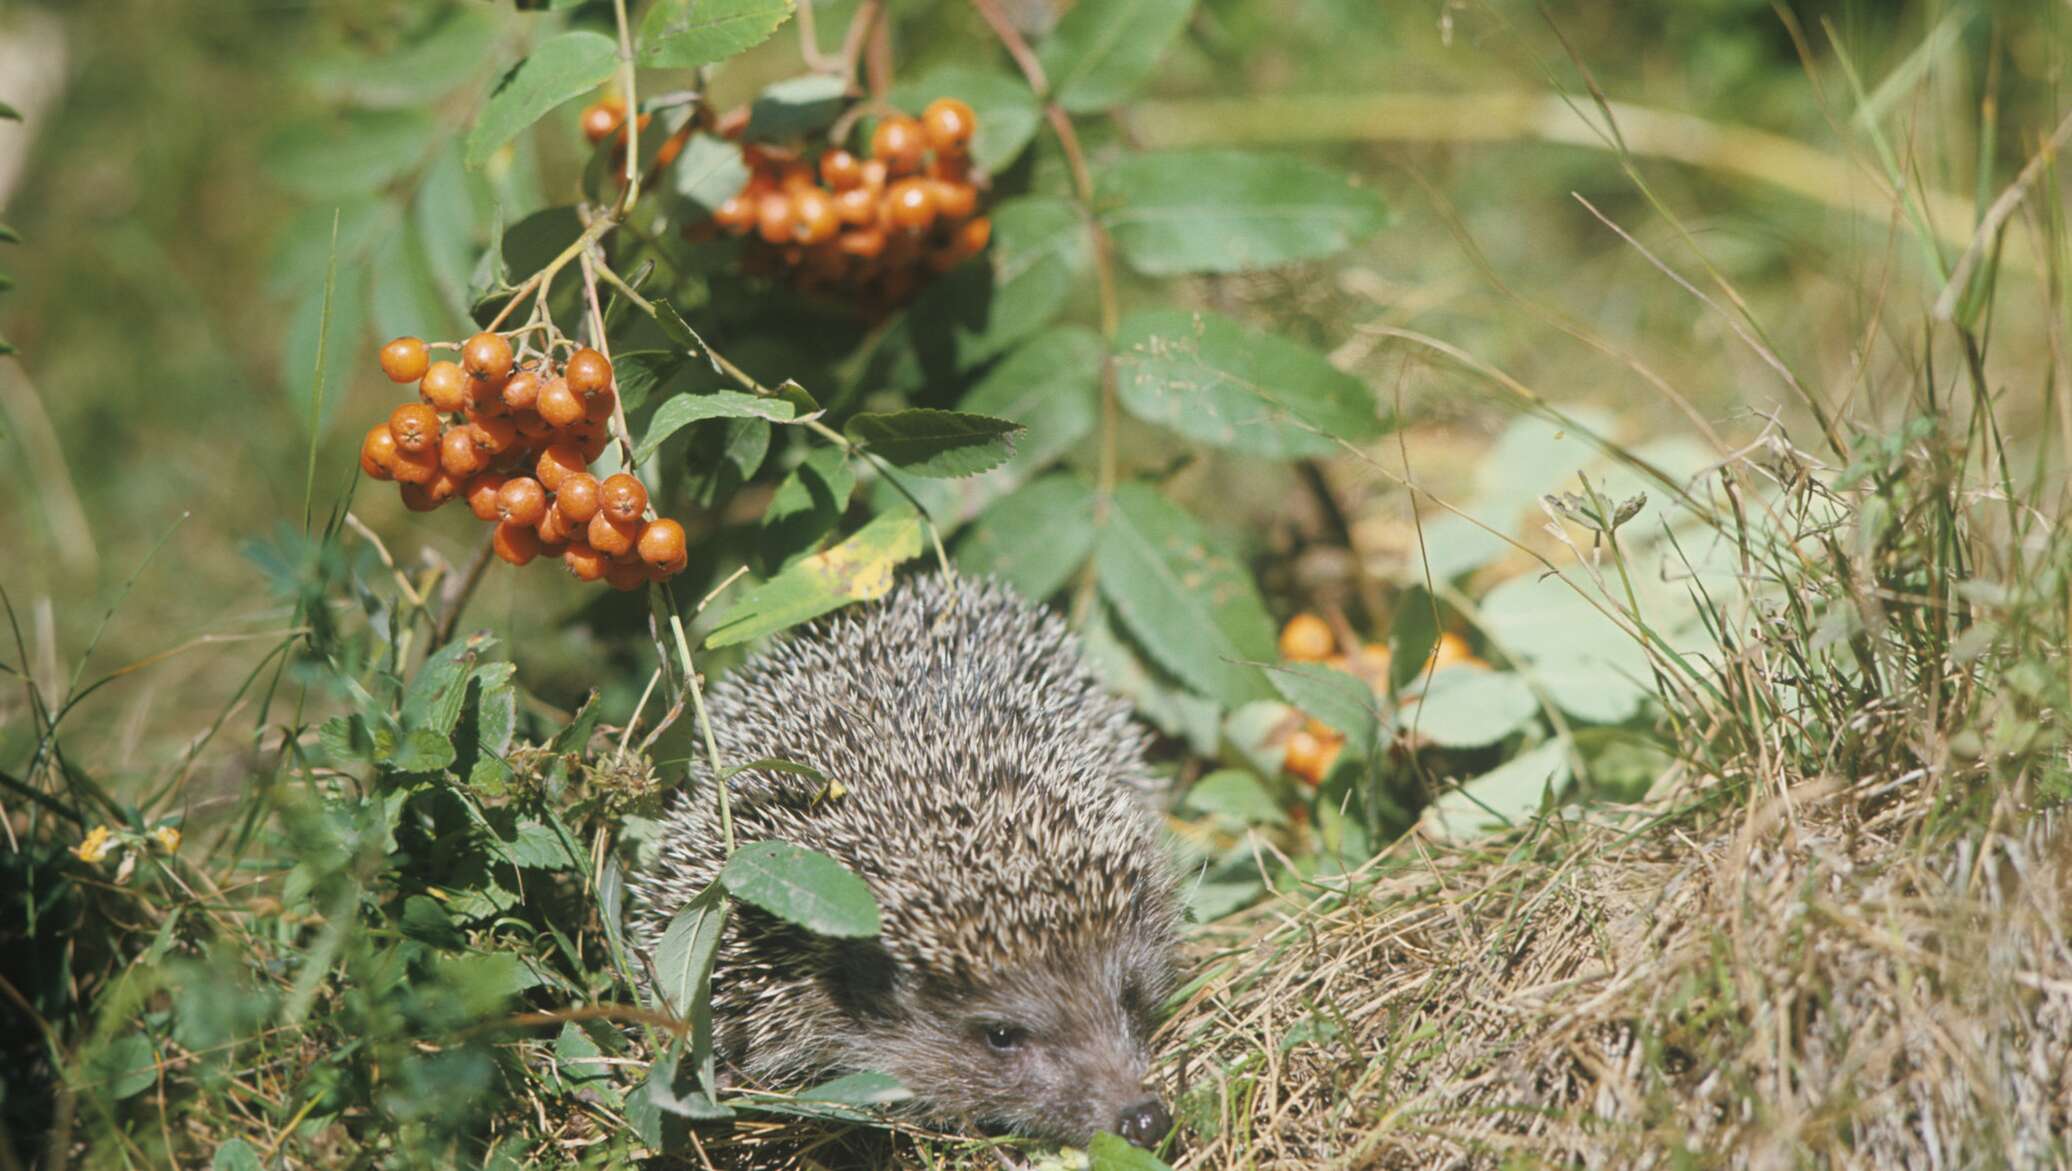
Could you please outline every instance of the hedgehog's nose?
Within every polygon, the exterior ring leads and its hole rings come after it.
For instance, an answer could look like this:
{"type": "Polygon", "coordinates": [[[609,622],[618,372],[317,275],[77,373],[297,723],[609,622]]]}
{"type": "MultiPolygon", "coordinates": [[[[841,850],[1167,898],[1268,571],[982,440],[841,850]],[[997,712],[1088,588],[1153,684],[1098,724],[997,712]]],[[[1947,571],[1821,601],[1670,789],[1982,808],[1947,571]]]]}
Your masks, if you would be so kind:
{"type": "Polygon", "coordinates": [[[1157,1099],[1147,1099],[1125,1108],[1117,1121],[1116,1130],[1119,1135],[1134,1146],[1145,1149],[1153,1149],[1172,1128],[1172,1119],[1166,1108],[1157,1099]]]}

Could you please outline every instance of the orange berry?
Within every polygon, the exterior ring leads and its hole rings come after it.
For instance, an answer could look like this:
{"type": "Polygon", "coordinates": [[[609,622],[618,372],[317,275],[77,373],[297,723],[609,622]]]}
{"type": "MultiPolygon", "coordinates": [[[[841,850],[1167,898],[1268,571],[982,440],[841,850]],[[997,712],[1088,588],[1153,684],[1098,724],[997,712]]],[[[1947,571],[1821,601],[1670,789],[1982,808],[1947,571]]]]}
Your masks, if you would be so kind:
{"type": "Polygon", "coordinates": [[[982,216],[966,221],[958,230],[956,245],[961,254],[968,257],[975,256],[984,251],[990,240],[991,227],[989,218],[982,216]]]}
{"type": "Polygon", "coordinates": [[[847,150],[838,148],[823,153],[819,162],[820,176],[830,189],[837,192],[845,191],[861,184],[863,180],[862,162],[847,150]]]}
{"type": "Polygon", "coordinates": [[[726,198],[713,213],[713,221],[730,234],[743,235],[757,224],[757,204],[741,194],[726,198]]]}
{"type": "Polygon", "coordinates": [[[650,581],[649,567],[640,561],[615,561],[607,565],[605,572],[605,580],[613,589],[628,592],[642,588],[650,581]]]}
{"type": "Polygon", "coordinates": [[[780,244],[791,240],[792,226],[791,198],[780,192],[771,192],[760,197],[757,206],[757,223],[760,237],[768,243],[780,244]]]}
{"type": "Polygon", "coordinates": [[[413,511],[429,511],[437,509],[455,496],[460,489],[460,481],[441,470],[431,480],[420,483],[402,483],[401,496],[406,507],[413,511]]]}
{"type": "Polygon", "coordinates": [[[436,445],[425,450],[414,452],[405,451],[398,447],[391,471],[394,479],[400,483],[428,484],[442,472],[440,449],[436,445]]]}
{"type": "MultiPolygon", "coordinates": [[[[657,150],[650,164],[652,170],[666,168],[678,158],[693,133],[694,123],[687,123],[669,136],[657,150]]],[[[649,115],[643,115],[640,124],[642,130],[646,131],[649,115]]]]}
{"type": "Polygon", "coordinates": [[[431,364],[419,383],[420,398],[441,414],[460,412],[470,401],[469,380],[457,363],[442,360],[431,364]]]}
{"type": "Polygon", "coordinates": [[[588,400],[609,390],[612,385],[613,374],[611,362],[601,353],[592,348],[581,348],[572,354],[564,367],[563,376],[569,387],[578,397],[588,400]]]}
{"type": "Polygon", "coordinates": [[[502,520],[522,525],[536,525],[548,510],[546,492],[537,480],[521,476],[508,479],[498,491],[498,514],[502,520]]]}
{"type": "Polygon", "coordinates": [[[845,232],[837,240],[837,247],[843,254],[868,260],[881,255],[886,243],[886,234],[882,228],[873,226],[853,229],[845,232]]]}
{"type": "Polygon", "coordinates": [[[890,171],[886,161],[879,159],[869,159],[862,164],[862,187],[874,196],[882,194],[889,180],[890,171]]]}
{"type": "Polygon", "coordinates": [[[673,519],[659,518],[646,526],[641,533],[637,543],[638,554],[642,561],[657,568],[672,572],[683,568],[687,558],[685,534],[681,525],[673,519]]]}
{"type": "Polygon", "coordinates": [[[543,381],[537,370],[525,369],[513,374],[502,386],[500,396],[506,407],[514,412],[534,409],[543,381]]]}
{"type": "Polygon", "coordinates": [[[549,507],[536,526],[538,532],[542,541],[551,546],[562,546],[578,535],[578,527],[570,524],[563,515],[557,504],[549,507]]]}
{"type": "Polygon", "coordinates": [[[617,520],[606,512],[600,511],[590,519],[584,532],[590,547],[611,557],[622,557],[632,552],[641,533],[640,520],[626,521],[617,520]]]}
{"type": "Polygon", "coordinates": [[[1440,635],[1427,661],[1428,668],[1436,671],[1455,665],[1468,665],[1481,666],[1485,665],[1475,654],[1465,639],[1457,633],[1445,632],[1440,635]]]}
{"type": "Polygon", "coordinates": [[[557,509],[571,522],[588,523],[600,509],[600,486],[598,481],[586,472],[575,472],[564,477],[555,492],[557,509]]]}
{"type": "Polygon", "coordinates": [[[948,219],[961,220],[970,216],[976,211],[978,195],[976,188],[970,184],[950,180],[935,179],[927,181],[938,214],[948,219]]]}
{"type": "Polygon", "coordinates": [[[581,113],[581,129],[586,139],[593,144],[600,143],[618,129],[625,119],[626,108],[623,102],[617,99],[607,98],[586,107],[581,113]]]}
{"type": "Polygon", "coordinates": [[[813,169],[802,161],[790,161],[783,164],[778,171],[777,185],[779,189],[794,196],[800,192],[815,187],[813,169]]]}
{"type": "Polygon", "coordinates": [[[1295,662],[1319,662],[1331,656],[1336,647],[1336,640],[1330,625],[1314,613],[1303,612],[1295,615],[1284,626],[1279,637],[1279,647],[1282,657],[1295,662]]]}
{"type": "Polygon", "coordinates": [[[937,210],[930,181],[922,179],[903,179],[893,184],[886,194],[886,214],[892,225],[912,231],[923,231],[934,222],[937,210]]]}
{"type": "Polygon", "coordinates": [[[550,445],[542,451],[536,462],[535,469],[538,481],[550,491],[558,491],[561,484],[568,475],[585,471],[588,465],[579,448],[567,441],[563,440],[550,445]]]}
{"type": "Polygon", "coordinates": [[[504,453],[512,449],[518,441],[518,430],[513,420],[507,417],[484,417],[471,422],[469,429],[477,447],[487,459],[504,453]]]}
{"type": "Polygon", "coordinates": [[[399,450],[412,453],[422,452],[435,449],[438,442],[441,424],[438,413],[425,403],[404,403],[395,408],[389,419],[388,426],[399,450]]]}
{"type": "Polygon", "coordinates": [[[556,378],[544,386],[540,392],[536,410],[549,424],[557,428],[567,428],[584,419],[586,411],[582,401],[571,388],[565,378],[556,378]]]}
{"type": "Polygon", "coordinates": [[[562,555],[565,566],[579,581],[594,582],[603,577],[609,565],[609,557],[581,541],[570,542],[562,555]]]}
{"type": "Polygon", "coordinates": [[[832,197],[817,188],[808,188],[797,193],[792,200],[796,238],[807,245],[822,243],[833,238],[840,229],[841,222],[832,197]]]}
{"type": "Polygon", "coordinates": [[[472,513],[479,519],[485,521],[496,521],[500,519],[499,492],[507,479],[504,475],[493,472],[483,472],[469,479],[463,487],[462,494],[472,513]]]}
{"type": "Polygon", "coordinates": [[[470,337],[462,346],[462,367],[474,378],[488,380],[502,380],[510,375],[514,362],[514,354],[509,341],[498,333],[484,331],[470,337]]]}
{"type": "Polygon", "coordinates": [[[595,462],[611,444],[611,438],[608,432],[601,428],[594,430],[587,430],[571,436],[586,464],[595,462]]]}
{"type": "Polygon", "coordinates": [[[536,410],[528,409],[513,412],[510,417],[521,439],[535,441],[547,438],[555,433],[555,427],[543,418],[536,410]]]}
{"type": "Polygon", "coordinates": [[[473,425],[451,428],[442,436],[440,453],[442,467],[447,474],[462,479],[466,479],[482,469],[487,463],[485,455],[477,449],[471,429],[473,425]]]}
{"type": "Polygon", "coordinates": [[[627,522],[638,520],[647,508],[649,498],[647,490],[640,480],[625,472],[619,472],[608,477],[601,483],[600,496],[602,511],[616,520],[627,522]]]}
{"type": "Polygon", "coordinates": [[[471,422],[485,418],[502,417],[509,415],[509,409],[500,396],[507,379],[470,378],[469,402],[464,410],[471,422]]]}
{"type": "Polygon", "coordinates": [[[894,115],[881,120],[874,130],[872,138],[872,154],[875,160],[883,161],[891,174],[905,174],[916,170],[921,164],[926,147],[926,139],[920,123],[904,115],[894,115]]]}
{"type": "Polygon", "coordinates": [[[399,383],[413,382],[423,377],[429,365],[428,347],[423,340],[415,337],[398,337],[385,344],[379,352],[379,364],[385,375],[392,381],[399,383]]]}
{"type": "Polygon", "coordinates": [[[1311,784],[1319,784],[1329,773],[1337,758],[1343,743],[1343,738],[1334,734],[1327,737],[1315,735],[1306,728],[1295,731],[1289,736],[1284,753],[1284,769],[1290,774],[1311,784]]]}
{"type": "Polygon", "coordinates": [[[362,472],[375,480],[388,481],[394,479],[394,471],[398,454],[398,449],[393,436],[386,424],[379,424],[369,430],[364,437],[359,459],[362,472]]]}
{"type": "Polygon", "coordinates": [[[833,203],[836,214],[843,224],[854,226],[871,226],[878,220],[879,198],[867,189],[859,187],[845,191],[834,197],[833,203]]]}
{"type": "Polygon", "coordinates": [[[495,555],[515,566],[522,566],[532,561],[541,551],[541,540],[532,528],[507,522],[500,522],[493,529],[492,548],[495,555]]]}
{"type": "Polygon", "coordinates": [[[932,102],[925,108],[921,117],[921,125],[930,146],[937,151],[960,152],[967,146],[975,131],[977,122],[975,113],[967,103],[952,97],[942,97],[932,102]]]}

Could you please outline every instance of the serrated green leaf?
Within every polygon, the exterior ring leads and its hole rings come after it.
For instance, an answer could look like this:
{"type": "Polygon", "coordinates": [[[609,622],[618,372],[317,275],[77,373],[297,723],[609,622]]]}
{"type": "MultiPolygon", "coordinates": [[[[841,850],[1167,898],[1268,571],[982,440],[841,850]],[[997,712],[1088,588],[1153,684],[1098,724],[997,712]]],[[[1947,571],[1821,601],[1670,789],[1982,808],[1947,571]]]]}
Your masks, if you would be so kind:
{"type": "MultiPolygon", "coordinates": [[[[381,762],[392,771],[402,773],[437,773],[453,763],[456,753],[450,737],[437,731],[419,728],[406,731],[394,737],[392,745],[381,757],[381,762]]],[[[379,745],[385,734],[377,730],[375,742],[379,745]]]]}
{"type": "Polygon", "coordinates": [[[261,1171],[262,1166],[258,1151],[241,1137],[233,1137],[219,1146],[211,1162],[211,1171],[261,1171]]]}
{"type": "Polygon", "coordinates": [[[888,1104],[907,1100],[912,1097],[911,1091],[892,1075],[874,1071],[862,1071],[841,1076],[799,1092],[794,1096],[801,1100],[863,1106],[888,1104]]]}
{"type": "Polygon", "coordinates": [[[456,927],[445,910],[436,900],[424,895],[412,895],[405,899],[399,926],[405,936],[441,949],[458,950],[466,946],[466,939],[456,927]]]}
{"type": "Polygon", "coordinates": [[[883,513],[842,543],[799,561],[739,599],[705,639],[705,645],[713,648],[740,643],[796,625],[854,602],[875,600],[891,590],[895,567],[921,553],[923,528],[920,517],[909,507],[883,513]]]}
{"type": "Polygon", "coordinates": [[[1517,824],[1537,812],[1550,789],[1558,792],[1571,776],[1566,742],[1556,739],[1541,745],[1480,776],[1440,793],[1419,817],[1419,831],[1427,837],[1442,841],[1463,841],[1517,824]]]}
{"type": "Polygon", "coordinates": [[[648,67],[686,69],[718,63],[768,39],[792,15],[792,0],[657,0],[640,24],[638,50],[640,62],[648,67]]]}
{"type": "Polygon", "coordinates": [[[571,1089],[608,1092],[611,1087],[611,1067],[597,1042],[574,1021],[567,1021],[557,1036],[554,1048],[556,1073],[571,1089]]]}
{"type": "Polygon", "coordinates": [[[1387,207],[1378,194],[1350,183],[1344,174],[1295,158],[1235,151],[1203,150],[1132,155],[1103,170],[1096,185],[1100,217],[1130,265],[1149,275],[1167,276],[1198,272],[1238,272],[1328,256],[1362,239],[1388,223],[1387,207]]]}
{"type": "Polygon", "coordinates": [[[431,729],[442,734],[451,733],[458,721],[466,693],[466,683],[481,653],[494,646],[494,638],[485,634],[477,634],[451,642],[428,658],[413,677],[402,698],[400,716],[406,727],[431,729]]]}
{"type": "Polygon", "coordinates": [[[674,915],[657,943],[654,954],[654,992],[661,1002],[657,1007],[680,1018],[692,1016],[695,1008],[708,1003],[710,974],[723,931],[726,912],[723,890],[716,885],[705,888],[674,915]]]}
{"type": "Polygon", "coordinates": [[[866,938],[876,936],[880,926],[878,908],[869,887],[849,869],[827,855],[786,842],[774,840],[743,845],[726,861],[719,878],[730,895],[781,919],[821,935],[844,938],[866,938]]]}
{"type": "Polygon", "coordinates": [[[854,489],[855,475],[844,450],[835,446],[815,448],[780,484],[761,518],[761,553],[770,566],[781,566],[810,549],[838,523],[854,489]]]}
{"type": "Polygon", "coordinates": [[[1461,666],[1438,670],[1416,704],[1399,709],[1396,719],[1398,729],[1442,747],[1463,748],[1492,744],[1524,728],[1538,712],[1538,703],[1528,685],[1515,674],[1461,666]]]}
{"type": "Polygon", "coordinates": [[[839,117],[846,103],[846,83],[840,78],[818,73],[776,82],[762,90],[751,104],[749,121],[742,134],[743,140],[752,142],[791,140],[825,129],[839,117]]]}
{"type": "Polygon", "coordinates": [[[1113,1133],[1102,1132],[1094,1135],[1088,1145],[1088,1171],[1170,1171],[1167,1164],[1149,1151],[1137,1148],[1113,1133]]]}
{"type": "Polygon", "coordinates": [[[454,89],[472,75],[491,48],[498,33],[498,22],[485,7],[445,5],[425,24],[380,53],[343,48],[314,58],[297,70],[313,90],[330,99],[360,106],[397,107],[424,103],[454,89]]]}
{"type": "Polygon", "coordinates": [[[977,474],[999,465],[1013,453],[1012,437],[1023,430],[1021,424],[985,416],[930,408],[911,408],[897,411],[860,413],[852,417],[844,430],[848,437],[873,455],[917,476],[953,478],[977,474]]]}
{"type": "Polygon", "coordinates": [[[354,110],[293,123],[271,134],[261,149],[262,166],[275,181],[306,195],[334,200],[343,194],[376,191],[426,160],[439,127],[425,110],[404,110],[354,110]]]}
{"type": "Polygon", "coordinates": [[[1216,314],[1169,309],[1140,312],[1123,321],[1116,340],[1116,386],[1123,405],[1138,417],[1200,441],[1263,456],[1283,458],[1332,453],[1338,439],[1357,443],[1377,437],[1386,431],[1369,388],[1306,346],[1252,330],[1216,314]]]}
{"type": "Polygon", "coordinates": [[[622,407],[629,415],[640,408],[657,391],[666,390],[681,371],[686,360],[680,353],[661,350],[638,350],[613,354],[614,382],[622,407]]]}
{"type": "Polygon", "coordinates": [[[1097,425],[1099,388],[1104,349],[1098,334],[1081,326],[1063,326],[1042,333],[1011,351],[990,369],[957,405],[961,411],[1008,420],[1024,425],[1027,431],[1015,438],[1015,450],[1002,467],[1012,487],[1077,446],[1097,425]]]}
{"type": "Polygon", "coordinates": [[[1106,527],[1099,536],[1095,554],[1101,590],[1131,632],[1160,664],[1195,690],[1231,708],[1274,694],[1258,665],[1275,657],[1275,629],[1243,564],[1219,546],[1201,523],[1147,485],[1126,484],[1116,490],[1106,527]]]}
{"type": "Polygon", "coordinates": [[[747,183],[750,175],[738,144],[701,132],[692,135],[667,173],[670,190],[694,207],[686,219],[713,212],[727,199],[739,193],[747,183]]]}
{"type": "Polygon", "coordinates": [[[1268,678],[1289,704],[1346,736],[1348,749],[1353,757],[1365,757],[1371,749],[1379,718],[1379,709],[1372,691],[1364,681],[1346,672],[1320,664],[1298,663],[1278,665],[1267,670],[1268,678]]]}
{"type": "Polygon", "coordinates": [[[1226,768],[1215,771],[1197,781],[1187,789],[1184,799],[1185,807],[1198,812],[1222,815],[1241,824],[1286,824],[1286,813],[1257,777],[1243,770],[1226,768]]]}
{"type": "Polygon", "coordinates": [[[1044,327],[1061,310],[1084,269],[1089,255],[1086,226],[1070,202],[1043,196],[1026,196],[1004,201],[994,208],[992,244],[983,260],[963,266],[933,282],[883,340],[871,360],[873,379],[893,389],[909,389],[929,382],[950,383],[1044,327]]]}
{"type": "Polygon", "coordinates": [[[158,1079],[157,1053],[149,1037],[141,1033],[129,1033],[114,1039],[96,1053],[90,1065],[91,1075],[108,1101],[119,1101],[135,1095],[152,1086],[158,1079]]]}
{"type": "Polygon", "coordinates": [[[771,443],[772,425],[761,418],[730,418],[694,425],[692,440],[685,449],[685,466],[688,472],[683,485],[685,493],[702,508],[719,508],[757,472],[768,453],[771,443]]]}
{"type": "Polygon", "coordinates": [[[645,463],[671,435],[692,423],[715,418],[753,418],[781,422],[793,419],[793,407],[785,401],[732,390],[718,390],[704,393],[679,394],[664,401],[652,415],[647,433],[634,453],[635,463],[645,463]]]}
{"type": "Polygon", "coordinates": [[[505,848],[511,859],[519,866],[551,870],[578,869],[585,863],[565,826],[529,819],[517,822],[512,838],[505,842],[505,848]]]}
{"type": "Polygon", "coordinates": [[[1058,472],[1035,481],[994,503],[971,527],[958,546],[957,561],[969,573],[1000,577],[1030,599],[1045,599],[1064,585],[1079,569],[1092,550],[1096,534],[1093,523],[1094,489],[1073,474],[1058,472]]]}
{"type": "Polygon", "coordinates": [[[1194,0],[1101,0],[1097,3],[1078,3],[1068,10],[1038,53],[1055,100],[1071,113],[1091,113],[1117,105],[1129,99],[1155,68],[1161,56],[1183,28],[1194,7],[1194,0]]]}
{"type": "Polygon", "coordinates": [[[619,65],[615,40],[601,33],[581,30],[565,32],[540,44],[506,76],[488,100],[467,139],[466,162],[470,169],[480,168],[499,148],[554,108],[594,89],[612,76],[619,65]]]}
{"type": "Polygon", "coordinates": [[[946,65],[916,79],[901,82],[888,95],[889,102],[912,114],[919,115],[930,101],[943,97],[956,97],[972,107],[978,124],[969,147],[970,157],[980,172],[997,175],[1012,163],[1033,138],[1043,118],[1040,106],[1024,79],[999,71],[962,65],[946,65]]]}

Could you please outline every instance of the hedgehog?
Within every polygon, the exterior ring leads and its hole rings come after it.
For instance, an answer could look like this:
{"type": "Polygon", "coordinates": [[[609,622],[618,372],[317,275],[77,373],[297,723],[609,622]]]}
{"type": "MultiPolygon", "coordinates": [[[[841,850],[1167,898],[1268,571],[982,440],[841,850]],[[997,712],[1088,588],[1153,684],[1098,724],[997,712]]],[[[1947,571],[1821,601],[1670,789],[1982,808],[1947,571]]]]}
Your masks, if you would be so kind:
{"type": "MultiPolygon", "coordinates": [[[[1149,797],[1148,736],[1094,678],[1063,621],[998,582],[936,576],[906,578],[880,601],[847,611],[753,657],[713,687],[708,715],[723,764],[777,758],[809,766],[827,780],[783,770],[744,770],[727,781],[736,841],[781,840],[833,856],[868,884],[880,908],[880,935],[856,941],[818,937],[746,905],[735,907],[716,957],[712,989],[715,1052],[731,1074],[765,1086],[799,1086],[842,1073],[873,1071],[895,1076],[913,1096],[901,1108],[929,1123],[1085,1145],[1100,1130],[1152,1147],[1172,1128],[1168,1110],[1146,1086],[1153,1014],[1175,985],[1179,918],[1176,875],[1149,797]]],[[[629,881],[634,939],[650,950],[672,917],[713,879],[725,859],[711,772],[700,761],[664,816],[655,860],[629,881]]]]}

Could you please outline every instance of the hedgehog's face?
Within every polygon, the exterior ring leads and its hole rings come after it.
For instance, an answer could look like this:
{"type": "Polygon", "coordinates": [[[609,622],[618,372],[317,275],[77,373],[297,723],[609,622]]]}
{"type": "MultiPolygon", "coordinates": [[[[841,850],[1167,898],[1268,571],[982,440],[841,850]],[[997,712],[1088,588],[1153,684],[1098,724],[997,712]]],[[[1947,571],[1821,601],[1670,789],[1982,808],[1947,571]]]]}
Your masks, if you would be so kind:
{"type": "Polygon", "coordinates": [[[1084,1145],[1096,1132],[1113,1131],[1142,1146],[1152,1146],[1170,1130],[1170,1115],[1145,1084],[1152,1013],[1169,980],[1163,950],[1125,949],[1073,963],[1045,963],[1002,975],[980,990],[920,989],[913,992],[906,1021],[871,1045],[877,1068],[898,1077],[915,1095],[917,1108],[942,1121],[1084,1145]]]}

